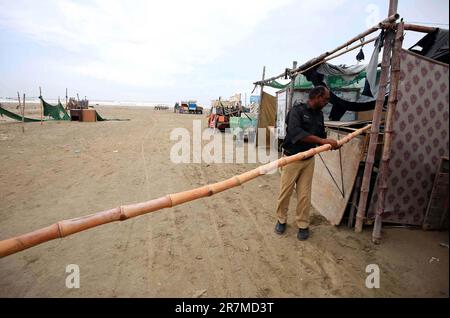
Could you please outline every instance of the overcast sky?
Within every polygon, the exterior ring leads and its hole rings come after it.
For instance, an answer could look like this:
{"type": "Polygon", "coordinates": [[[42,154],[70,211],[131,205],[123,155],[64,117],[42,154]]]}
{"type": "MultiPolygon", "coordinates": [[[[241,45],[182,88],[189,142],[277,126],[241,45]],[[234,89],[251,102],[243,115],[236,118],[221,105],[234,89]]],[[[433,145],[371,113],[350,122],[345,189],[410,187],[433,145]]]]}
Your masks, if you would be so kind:
{"type": "MultiPolygon", "coordinates": [[[[266,76],[278,75],[295,60],[302,63],[345,42],[387,16],[388,0],[230,0],[224,1],[200,0],[128,1],[107,0],[85,1],[54,0],[26,1],[0,0],[0,97],[16,96],[18,91],[37,97],[39,85],[43,88],[43,96],[50,99],[64,96],[66,86],[71,97],[78,93],[93,100],[112,100],[162,102],[171,103],[183,99],[196,99],[208,106],[211,99],[230,96],[236,93],[247,94],[247,101],[253,88],[252,82],[261,79],[262,66],[266,64],[266,76]]],[[[448,29],[449,13],[448,0],[399,0],[399,14],[408,22],[441,23],[440,27],[448,29]]],[[[355,64],[356,50],[333,62],[336,64],[355,64]]],[[[410,46],[421,37],[408,31],[404,47],[410,46]]],[[[374,46],[368,45],[363,49],[368,60],[374,46]]]]}

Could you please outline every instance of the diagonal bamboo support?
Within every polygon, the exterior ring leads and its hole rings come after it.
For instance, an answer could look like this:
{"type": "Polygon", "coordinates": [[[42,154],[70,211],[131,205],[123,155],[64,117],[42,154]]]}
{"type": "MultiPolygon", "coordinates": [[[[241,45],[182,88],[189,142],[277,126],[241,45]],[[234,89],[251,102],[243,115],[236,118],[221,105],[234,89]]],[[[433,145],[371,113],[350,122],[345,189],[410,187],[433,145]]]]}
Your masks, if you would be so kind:
{"type": "MultiPolygon", "coordinates": [[[[215,194],[234,187],[239,186],[257,177],[268,173],[273,170],[299,160],[308,158],[325,151],[331,150],[331,145],[327,144],[287,157],[283,157],[279,159],[223,181],[182,192],[171,194],[145,202],[123,206],[89,215],[77,218],[61,221],[44,228],[22,235],[0,241],[0,258],[10,255],[37,245],[57,238],[61,238],[104,224],[116,221],[123,221],[127,219],[148,213],[171,207],[201,198],[211,196],[215,194]]],[[[353,138],[369,129],[372,125],[368,125],[349,134],[338,141],[338,145],[343,145],[348,142],[353,138]]]]}

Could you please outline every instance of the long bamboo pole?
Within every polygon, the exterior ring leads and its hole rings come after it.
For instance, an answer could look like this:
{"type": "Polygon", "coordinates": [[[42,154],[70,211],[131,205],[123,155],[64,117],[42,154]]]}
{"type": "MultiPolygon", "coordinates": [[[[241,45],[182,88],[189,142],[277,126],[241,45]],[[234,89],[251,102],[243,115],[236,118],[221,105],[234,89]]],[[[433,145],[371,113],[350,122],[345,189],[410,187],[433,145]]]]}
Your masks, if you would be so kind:
{"type": "MultiPolygon", "coordinates": [[[[392,47],[392,41],[394,37],[394,32],[390,29],[386,29],[381,67],[381,71],[379,85],[379,89],[373,114],[372,125],[367,156],[365,163],[365,167],[363,175],[363,180],[361,185],[360,196],[358,204],[358,208],[355,225],[355,232],[359,234],[362,230],[363,223],[365,216],[372,172],[375,160],[375,155],[377,147],[378,141],[379,128],[382,112],[382,108],[384,104],[387,85],[387,77],[389,70],[392,47]]],[[[391,10],[392,2],[391,0],[390,8],[391,10]]]]}
{"type": "Polygon", "coordinates": [[[404,30],[408,30],[413,31],[424,33],[430,33],[434,32],[437,28],[433,27],[418,25],[405,23],[404,26],[404,30]]]}
{"type": "MultiPolygon", "coordinates": [[[[294,73],[290,73],[292,77],[293,78],[294,78],[300,74],[302,74],[315,67],[319,65],[327,62],[347,53],[348,53],[360,47],[370,43],[376,40],[379,37],[375,37],[371,39],[358,44],[350,48],[349,48],[345,51],[339,53],[335,55],[330,56],[322,60],[321,60],[305,69],[302,70],[294,73]]],[[[263,82],[268,84],[267,80],[263,82]]],[[[285,73],[283,73],[284,77],[285,73]]],[[[293,85],[291,82],[291,86],[293,85]]]]}
{"type": "MultiPolygon", "coordinates": [[[[349,48],[344,51],[334,55],[330,56],[325,59],[320,63],[328,62],[328,61],[336,58],[342,55],[350,52],[360,47],[368,44],[377,40],[378,38],[378,36],[375,37],[366,41],[364,41],[356,45],[349,48]]],[[[310,68],[309,68],[301,72],[304,72],[310,68]]]]}
{"type": "Polygon", "coordinates": [[[315,67],[319,65],[327,62],[340,56],[350,52],[351,51],[355,50],[355,49],[372,42],[376,40],[379,37],[375,37],[371,39],[358,44],[352,47],[347,49],[347,50],[334,55],[328,57],[314,64],[303,70],[296,72],[294,76],[298,76],[296,75],[302,74],[315,67]]]}
{"type": "MultiPolygon", "coordinates": [[[[0,258],[4,257],[57,238],[61,238],[104,224],[116,221],[123,221],[130,218],[178,205],[201,198],[206,197],[243,184],[259,176],[264,175],[278,168],[299,160],[308,158],[322,152],[331,150],[331,145],[327,144],[290,156],[284,157],[223,181],[186,191],[168,195],[145,202],[122,206],[82,217],[61,221],[41,229],[15,237],[0,241],[0,258]]],[[[366,126],[351,133],[338,141],[338,145],[342,146],[353,138],[363,133],[370,128],[371,124],[366,126]]]]}
{"type": "MultiPolygon", "coordinates": [[[[369,29],[359,34],[350,40],[330,51],[324,53],[317,57],[310,60],[291,71],[289,75],[292,76],[306,69],[329,56],[335,53],[370,34],[373,33],[382,28],[387,24],[390,24],[396,21],[400,17],[397,13],[390,15],[390,16],[369,29]]],[[[253,85],[258,85],[270,83],[272,81],[285,76],[285,71],[279,75],[260,81],[254,82],[253,85]]]]}
{"type": "Polygon", "coordinates": [[[387,182],[391,150],[392,146],[393,124],[393,118],[395,113],[398,100],[397,97],[400,75],[400,56],[404,35],[403,21],[397,25],[397,29],[395,38],[395,42],[392,55],[390,92],[388,100],[388,106],[385,123],[384,142],[378,185],[378,201],[375,221],[372,236],[372,241],[377,244],[380,243],[381,236],[382,218],[385,208],[385,197],[388,186],[387,182]]]}

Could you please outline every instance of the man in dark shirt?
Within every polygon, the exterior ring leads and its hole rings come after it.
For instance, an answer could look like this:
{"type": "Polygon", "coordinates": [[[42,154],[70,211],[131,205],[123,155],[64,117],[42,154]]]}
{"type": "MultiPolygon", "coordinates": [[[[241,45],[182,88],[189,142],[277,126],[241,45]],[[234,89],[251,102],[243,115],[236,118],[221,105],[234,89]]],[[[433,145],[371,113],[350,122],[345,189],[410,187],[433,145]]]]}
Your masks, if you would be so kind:
{"type": "MultiPolygon", "coordinates": [[[[336,140],[327,138],[324,126],[324,120],[322,110],[329,101],[330,94],[327,88],[323,86],[317,86],[310,91],[309,95],[309,99],[306,104],[296,102],[286,118],[286,136],[283,143],[283,149],[284,155],[290,156],[301,152],[306,151],[319,145],[330,144],[334,150],[339,148],[336,140]]],[[[299,240],[306,240],[309,236],[309,213],[311,206],[311,189],[314,170],[314,156],[308,159],[294,162],[281,168],[280,194],[278,200],[277,215],[278,221],[275,228],[276,234],[283,234],[286,228],[287,214],[290,198],[295,186],[297,195],[296,219],[296,223],[299,230],[297,236],[299,240]]]]}

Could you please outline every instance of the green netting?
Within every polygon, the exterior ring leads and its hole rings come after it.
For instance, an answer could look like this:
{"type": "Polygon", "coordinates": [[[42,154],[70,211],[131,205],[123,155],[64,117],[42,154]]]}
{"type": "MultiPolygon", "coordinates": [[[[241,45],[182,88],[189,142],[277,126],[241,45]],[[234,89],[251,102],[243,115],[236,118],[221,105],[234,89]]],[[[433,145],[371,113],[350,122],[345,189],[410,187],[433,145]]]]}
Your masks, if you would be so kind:
{"type": "MultiPolygon", "coordinates": [[[[332,89],[345,88],[363,88],[365,83],[366,71],[361,72],[350,81],[346,81],[342,76],[336,75],[329,75],[325,76],[325,81],[328,87],[332,89]]],[[[296,77],[295,84],[295,89],[307,89],[315,87],[312,82],[308,81],[304,75],[301,74],[296,77]]],[[[275,80],[265,85],[278,89],[282,89],[288,87],[292,83],[282,84],[275,80]]],[[[379,78],[380,70],[377,70],[377,78],[379,78]]]]}
{"type": "Polygon", "coordinates": [[[358,87],[363,87],[365,82],[366,72],[360,72],[358,75],[351,80],[350,81],[346,81],[343,77],[335,75],[333,75],[325,76],[325,81],[326,79],[327,84],[331,89],[338,88],[358,87]]]}
{"type": "Polygon", "coordinates": [[[43,111],[44,116],[49,116],[56,120],[70,120],[70,117],[60,102],[58,100],[58,104],[55,106],[51,105],[44,101],[44,100],[41,95],[39,98],[42,102],[44,113],[43,111]]]}
{"type": "MultiPolygon", "coordinates": [[[[3,118],[3,115],[15,120],[22,121],[22,116],[16,114],[9,111],[5,109],[0,106],[0,114],[3,118]]],[[[40,120],[41,119],[37,119],[24,117],[24,122],[39,122],[40,120]]]]}

